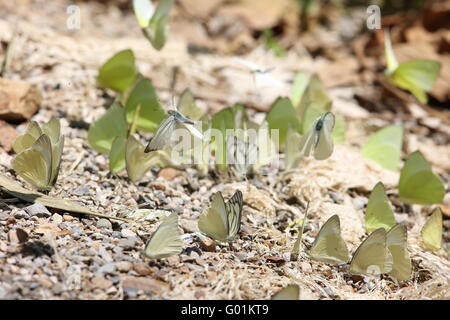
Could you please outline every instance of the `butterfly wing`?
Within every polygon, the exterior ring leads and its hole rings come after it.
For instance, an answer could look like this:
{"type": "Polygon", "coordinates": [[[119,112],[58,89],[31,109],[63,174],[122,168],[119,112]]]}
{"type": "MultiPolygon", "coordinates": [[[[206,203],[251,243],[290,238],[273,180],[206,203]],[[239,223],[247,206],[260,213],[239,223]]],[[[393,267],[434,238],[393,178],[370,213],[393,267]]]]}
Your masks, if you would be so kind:
{"type": "Polygon", "coordinates": [[[408,252],[406,243],[407,237],[407,232],[405,226],[401,224],[397,224],[387,233],[386,238],[386,242],[389,250],[392,255],[393,259],[393,266],[391,271],[389,274],[396,278],[398,281],[402,281],[407,280],[411,278],[412,269],[411,260],[408,252]]]}
{"type": "Polygon", "coordinates": [[[164,220],[153,234],[147,243],[144,250],[144,255],[149,258],[154,259],[166,258],[167,257],[178,254],[182,251],[182,244],[181,235],[178,229],[178,215],[174,212],[164,220]]]}
{"type": "Polygon", "coordinates": [[[338,215],[334,215],[327,220],[320,230],[309,252],[312,259],[332,264],[343,264],[348,262],[350,258],[348,250],[344,240],[341,238],[340,221],[338,215]]]}
{"type": "Polygon", "coordinates": [[[226,209],[228,224],[228,235],[227,240],[230,240],[236,237],[240,229],[241,219],[242,216],[243,198],[242,192],[239,189],[227,202],[225,205],[226,209]]]}
{"type": "Polygon", "coordinates": [[[13,169],[25,180],[39,190],[49,190],[50,185],[52,162],[52,151],[50,139],[44,134],[36,140],[32,147],[23,151],[16,156],[12,162],[13,169]]]}
{"type": "Polygon", "coordinates": [[[387,273],[392,270],[393,259],[386,245],[386,232],[384,228],[381,228],[376,230],[363,241],[354,254],[350,264],[350,272],[353,274],[378,274],[387,273]]]}
{"type": "Polygon", "coordinates": [[[28,126],[24,134],[18,136],[14,142],[13,144],[13,148],[14,150],[17,154],[26,149],[30,148],[33,144],[42,134],[43,133],[39,126],[35,121],[31,121],[28,126]]]}
{"type": "Polygon", "coordinates": [[[300,151],[299,155],[305,157],[311,156],[313,154],[315,143],[316,138],[316,134],[317,134],[315,129],[317,121],[315,122],[314,122],[311,128],[302,136],[301,136],[299,144],[300,147],[300,151]]]}
{"type": "Polygon", "coordinates": [[[59,141],[61,134],[60,122],[57,118],[53,117],[52,117],[50,121],[42,127],[42,132],[48,135],[49,138],[53,145],[57,143],[59,141]]]}
{"type": "Polygon", "coordinates": [[[149,0],[133,0],[133,7],[135,15],[141,28],[144,28],[148,26],[155,9],[151,1],[149,0]]]}
{"type": "Polygon", "coordinates": [[[421,231],[421,236],[423,243],[427,249],[433,251],[437,251],[441,249],[442,235],[443,225],[442,214],[439,208],[436,208],[430,217],[426,222],[423,227],[421,231]]]}
{"type": "Polygon", "coordinates": [[[176,121],[174,116],[171,115],[162,122],[153,138],[150,141],[145,149],[146,154],[147,153],[152,151],[161,150],[171,147],[172,144],[171,140],[174,129],[175,131],[176,121]]]}
{"type": "Polygon", "coordinates": [[[317,137],[314,148],[314,157],[318,160],[322,160],[326,159],[332,155],[333,149],[333,141],[332,134],[335,122],[335,116],[330,112],[326,112],[322,117],[320,121],[322,121],[322,125],[318,133],[316,133],[317,137]]]}
{"type": "Polygon", "coordinates": [[[396,223],[393,211],[387,198],[383,184],[380,181],[374,188],[371,193],[368,203],[365,215],[365,227],[368,232],[371,232],[379,228],[384,228],[387,230],[391,229],[396,223]]]}
{"type": "Polygon", "coordinates": [[[224,200],[222,195],[219,191],[212,196],[212,201],[211,206],[200,215],[198,222],[198,226],[200,231],[210,237],[220,242],[226,242],[228,237],[229,232],[227,212],[224,200]]]}
{"type": "Polygon", "coordinates": [[[289,285],[279,291],[272,296],[271,300],[299,300],[300,290],[299,286],[294,284],[293,285],[289,285]]]}

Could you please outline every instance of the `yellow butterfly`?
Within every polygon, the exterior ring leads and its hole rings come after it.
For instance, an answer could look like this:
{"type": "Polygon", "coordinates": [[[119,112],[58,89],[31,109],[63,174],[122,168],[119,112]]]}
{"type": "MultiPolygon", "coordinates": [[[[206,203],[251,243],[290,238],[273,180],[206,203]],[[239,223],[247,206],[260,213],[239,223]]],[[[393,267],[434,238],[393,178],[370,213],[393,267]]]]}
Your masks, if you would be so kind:
{"type": "Polygon", "coordinates": [[[300,290],[299,286],[295,284],[291,284],[282,289],[276,293],[272,296],[271,300],[299,300],[300,290]]]}
{"type": "Polygon", "coordinates": [[[441,249],[442,236],[443,232],[443,225],[442,214],[441,209],[437,208],[433,210],[432,214],[423,227],[421,231],[421,236],[424,246],[428,249],[432,251],[437,251],[441,249]]]}
{"type": "Polygon", "coordinates": [[[407,232],[405,226],[401,224],[397,224],[387,233],[386,238],[387,247],[392,255],[393,259],[393,266],[391,272],[388,273],[399,281],[407,280],[411,278],[412,270],[412,266],[410,257],[407,248],[407,232]]]}
{"type": "Polygon", "coordinates": [[[236,237],[240,229],[240,226],[242,214],[243,199],[242,192],[238,190],[225,204],[225,202],[221,193],[219,192],[215,193],[212,197],[211,207],[203,212],[200,216],[198,223],[199,230],[211,238],[220,242],[225,242],[230,241],[236,237]]]}
{"type": "Polygon", "coordinates": [[[325,223],[320,230],[309,252],[309,256],[314,260],[320,261],[331,264],[343,264],[348,262],[350,258],[348,250],[345,242],[341,236],[340,223],[338,215],[332,215],[325,223]]]}
{"type": "Polygon", "coordinates": [[[178,229],[178,215],[174,212],[163,221],[148,241],[145,247],[144,251],[144,255],[149,258],[154,259],[166,258],[167,257],[178,254],[182,251],[182,244],[181,235],[178,229]]]}
{"type": "Polygon", "coordinates": [[[350,264],[350,272],[353,274],[370,274],[375,275],[392,272],[393,259],[392,255],[387,247],[386,238],[386,232],[384,228],[379,228],[372,233],[363,241],[354,254],[350,264]]]}
{"type": "Polygon", "coordinates": [[[39,190],[50,190],[55,183],[57,179],[60,167],[62,153],[64,145],[64,136],[61,136],[59,119],[53,118],[47,123],[41,129],[37,123],[31,122],[25,133],[19,136],[14,143],[14,150],[18,153],[12,162],[13,169],[25,180],[39,190]]]}

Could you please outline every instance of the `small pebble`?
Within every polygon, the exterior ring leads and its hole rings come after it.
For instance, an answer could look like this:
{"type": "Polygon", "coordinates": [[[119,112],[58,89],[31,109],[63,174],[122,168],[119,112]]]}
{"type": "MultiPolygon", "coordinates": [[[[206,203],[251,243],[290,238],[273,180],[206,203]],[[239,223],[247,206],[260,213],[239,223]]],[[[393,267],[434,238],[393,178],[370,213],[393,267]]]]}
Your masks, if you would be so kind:
{"type": "Polygon", "coordinates": [[[97,221],[96,226],[97,228],[101,229],[103,228],[112,229],[112,223],[107,219],[101,219],[97,221]]]}
{"type": "Polygon", "coordinates": [[[49,217],[52,215],[51,214],[45,206],[40,203],[37,202],[32,205],[28,206],[24,208],[25,212],[30,216],[45,217],[49,217]]]}

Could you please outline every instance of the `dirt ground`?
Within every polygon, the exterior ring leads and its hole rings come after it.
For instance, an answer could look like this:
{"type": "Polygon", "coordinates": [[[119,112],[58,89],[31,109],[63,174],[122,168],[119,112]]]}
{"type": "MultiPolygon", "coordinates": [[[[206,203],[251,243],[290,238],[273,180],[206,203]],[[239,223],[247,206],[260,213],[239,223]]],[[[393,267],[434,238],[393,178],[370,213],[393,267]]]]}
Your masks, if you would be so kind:
{"type": "MultiPolygon", "coordinates": [[[[259,43],[242,38],[235,41],[247,49],[225,52],[222,38],[212,45],[213,38],[196,36],[191,16],[174,20],[168,42],[162,51],[155,51],[141,33],[129,6],[116,7],[113,2],[77,2],[81,9],[81,30],[68,30],[66,26],[68,1],[19,0],[0,3],[0,41],[7,44],[15,30],[21,29],[8,78],[23,81],[36,87],[43,96],[42,106],[32,119],[39,122],[47,121],[53,116],[59,116],[66,139],[59,180],[50,195],[73,199],[97,212],[128,218],[131,222],[116,221],[52,210],[35,215],[24,210],[29,204],[0,192],[0,299],[268,299],[284,285],[295,283],[301,287],[301,299],[450,299],[450,265],[448,248],[435,253],[425,251],[420,242],[420,232],[431,207],[403,204],[396,199],[399,173],[386,170],[361,156],[360,147],[374,131],[389,124],[403,122],[405,130],[403,159],[412,151],[421,150],[445,183],[447,193],[443,204],[449,207],[450,163],[450,118],[446,108],[424,109],[416,104],[405,102],[360,78],[351,62],[346,70],[336,68],[344,63],[339,57],[332,61],[327,54],[311,53],[311,41],[306,49],[300,45],[291,46],[281,60],[259,43]],[[179,93],[188,86],[197,98],[198,105],[211,113],[239,102],[248,105],[252,116],[261,117],[276,97],[290,95],[290,86],[256,92],[250,75],[234,65],[232,55],[237,54],[263,65],[275,67],[274,75],[289,82],[299,70],[330,75],[324,81],[333,100],[333,112],[344,117],[347,124],[346,141],[335,146],[334,154],[325,161],[304,160],[296,170],[285,173],[275,168],[242,182],[212,174],[200,178],[194,168],[178,168],[152,169],[140,183],[132,184],[124,174],[112,178],[109,173],[107,156],[96,152],[87,144],[87,128],[112,102],[115,93],[98,87],[96,80],[98,68],[115,53],[124,49],[133,49],[139,70],[152,79],[161,100],[169,104],[174,70],[179,70],[174,92],[179,93]],[[400,284],[389,277],[354,277],[341,268],[313,261],[302,255],[298,261],[290,261],[289,256],[297,235],[286,230],[289,224],[303,217],[306,202],[310,201],[309,216],[304,242],[311,245],[321,225],[334,213],[340,216],[343,237],[352,253],[365,237],[363,224],[364,208],[371,190],[378,181],[383,181],[395,209],[396,219],[408,227],[408,245],[414,268],[413,279],[400,284]],[[241,234],[231,247],[217,247],[212,253],[201,248],[197,225],[198,216],[207,207],[214,192],[221,191],[227,199],[238,189],[245,195],[241,234]],[[159,224],[159,219],[172,211],[178,212],[185,248],[179,256],[151,261],[142,256],[144,244],[159,224]],[[18,228],[25,230],[30,237],[24,245],[8,242],[8,232],[18,228]],[[206,47],[207,53],[192,53],[191,38],[195,38],[196,45],[206,47]],[[141,217],[133,213],[136,208],[147,209],[141,217]]],[[[0,149],[0,172],[15,177],[10,165],[14,154],[0,149]]],[[[330,32],[326,38],[329,51],[346,44],[333,44],[334,34],[330,32]]],[[[449,221],[446,215],[444,241],[449,241],[449,221]]],[[[13,124],[20,133],[26,128],[26,122],[13,124]]],[[[179,17],[186,13],[178,8],[173,15],[179,17]]],[[[147,141],[150,135],[143,135],[141,141],[147,141]]]]}

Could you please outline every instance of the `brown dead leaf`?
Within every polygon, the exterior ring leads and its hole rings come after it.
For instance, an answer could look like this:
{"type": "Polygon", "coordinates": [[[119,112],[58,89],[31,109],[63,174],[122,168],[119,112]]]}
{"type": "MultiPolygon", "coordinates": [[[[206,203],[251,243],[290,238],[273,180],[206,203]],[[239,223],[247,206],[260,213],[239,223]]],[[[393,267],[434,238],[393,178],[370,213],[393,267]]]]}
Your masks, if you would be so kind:
{"type": "Polygon", "coordinates": [[[359,65],[358,61],[353,57],[346,57],[325,65],[318,69],[317,73],[324,86],[329,88],[334,87],[352,85],[358,84],[360,81],[360,77],[358,73],[359,65]]]}
{"type": "Polygon", "coordinates": [[[218,14],[226,16],[231,16],[243,21],[249,28],[256,30],[260,30],[274,27],[281,18],[283,14],[291,5],[290,1],[284,0],[279,0],[275,1],[269,0],[241,0],[243,1],[220,7],[218,14]]]}

